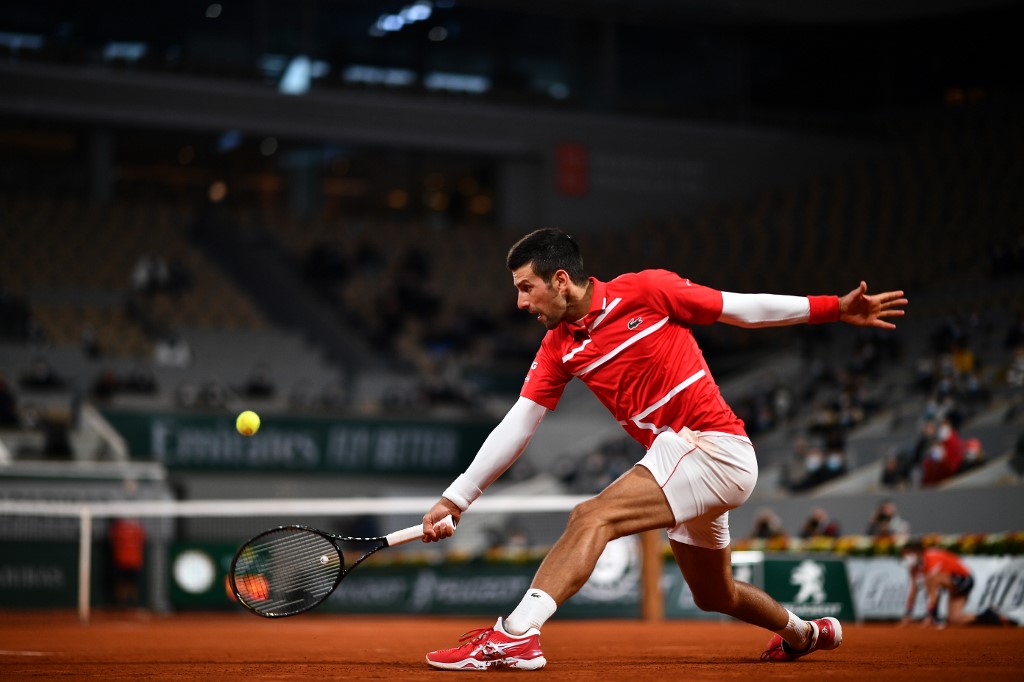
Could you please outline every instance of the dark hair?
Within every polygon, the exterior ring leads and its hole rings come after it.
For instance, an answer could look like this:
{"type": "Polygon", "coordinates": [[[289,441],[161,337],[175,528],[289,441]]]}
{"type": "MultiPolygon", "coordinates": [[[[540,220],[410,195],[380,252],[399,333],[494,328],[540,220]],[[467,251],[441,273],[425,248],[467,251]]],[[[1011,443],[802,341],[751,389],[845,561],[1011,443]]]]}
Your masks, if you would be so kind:
{"type": "Polygon", "coordinates": [[[587,283],[588,277],[584,268],[583,259],[578,243],[564,232],[553,228],[543,228],[534,231],[517,241],[509,250],[506,260],[506,265],[510,271],[514,271],[527,264],[531,264],[533,271],[546,282],[550,282],[557,270],[565,270],[574,284],[583,285],[587,283]]]}
{"type": "Polygon", "coordinates": [[[918,553],[924,551],[924,545],[923,541],[919,538],[914,538],[907,541],[903,546],[901,551],[905,551],[918,553]]]}

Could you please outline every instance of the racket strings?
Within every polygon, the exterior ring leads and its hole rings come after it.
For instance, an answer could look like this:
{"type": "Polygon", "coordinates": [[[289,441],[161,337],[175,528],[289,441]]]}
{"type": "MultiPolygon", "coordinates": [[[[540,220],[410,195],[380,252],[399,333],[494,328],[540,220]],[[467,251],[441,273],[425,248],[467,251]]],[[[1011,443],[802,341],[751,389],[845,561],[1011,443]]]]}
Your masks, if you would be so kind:
{"type": "Polygon", "coordinates": [[[343,568],[343,557],[335,545],[328,539],[314,532],[302,529],[279,529],[263,535],[250,542],[240,553],[234,569],[234,578],[240,599],[249,607],[265,615],[288,615],[306,610],[323,600],[333,589],[343,568]]]}

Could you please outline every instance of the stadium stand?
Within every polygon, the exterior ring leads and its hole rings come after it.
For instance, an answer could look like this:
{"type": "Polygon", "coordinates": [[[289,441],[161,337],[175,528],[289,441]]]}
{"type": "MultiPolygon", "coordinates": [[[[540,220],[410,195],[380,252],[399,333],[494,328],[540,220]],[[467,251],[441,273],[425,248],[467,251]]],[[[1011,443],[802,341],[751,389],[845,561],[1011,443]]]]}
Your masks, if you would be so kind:
{"type": "MultiPolygon", "coordinates": [[[[279,173],[259,173],[264,154],[224,163],[255,167],[245,181],[258,188],[238,200],[211,201],[205,172],[159,150],[133,149],[114,188],[90,202],[74,164],[51,177],[49,152],[5,141],[18,155],[4,165],[0,205],[4,243],[0,253],[0,368],[9,398],[0,438],[11,459],[118,460],[117,438],[81,414],[93,407],[228,415],[241,401],[267,415],[352,417],[407,416],[469,420],[500,415],[514,394],[543,330],[517,310],[502,263],[506,247],[526,229],[485,214],[391,210],[381,167],[370,181],[330,175],[311,191],[328,197],[308,211],[266,198],[302,178],[288,164],[300,165],[301,153],[286,156],[279,173]],[[360,200],[381,205],[353,207],[338,198],[361,183],[374,185],[360,200]]],[[[740,197],[710,199],[686,212],[652,214],[625,225],[597,223],[577,235],[597,276],[649,267],[667,267],[715,288],[786,293],[836,292],[864,277],[874,289],[903,287],[911,297],[911,312],[895,334],[862,335],[848,330],[698,330],[723,391],[748,424],[763,466],[756,501],[777,505],[790,526],[807,514],[808,500],[844,500],[847,527],[876,496],[1018,485],[1023,406],[1021,390],[1024,248],[1021,241],[1024,128],[1019,103],[994,96],[922,110],[893,107],[870,116],[870,152],[838,171],[830,168],[789,183],[764,174],[759,190],[740,197]],[[931,422],[952,412],[961,441],[981,444],[978,465],[925,481],[931,422]],[[809,458],[828,476],[806,477],[809,458]]],[[[594,492],[639,456],[587,393],[574,387],[499,490],[594,492]]],[[[170,64],[151,54],[141,65],[118,64],[135,75],[206,74],[216,67],[198,60],[170,64]]],[[[451,201],[503,201],[493,191],[492,147],[482,153],[476,193],[452,190],[451,201]]],[[[55,118],[40,148],[74,138],[86,122],[55,118]]],[[[66,64],[89,59],[96,49],[70,43],[60,55],[45,50],[37,62],[66,64]]],[[[214,117],[203,133],[223,155],[221,122],[214,117]]],[[[224,65],[219,77],[259,80],[253,70],[224,65]]],[[[397,175],[423,162],[420,151],[399,155],[397,175]]],[[[24,116],[4,110],[17,136],[33,128],[24,116]]],[[[160,139],[166,130],[152,123],[126,134],[160,139]]],[[[450,144],[471,158],[473,145],[455,138],[450,144]]],[[[39,65],[30,52],[12,65],[39,65]]],[[[387,156],[372,146],[367,157],[387,156]]]]}

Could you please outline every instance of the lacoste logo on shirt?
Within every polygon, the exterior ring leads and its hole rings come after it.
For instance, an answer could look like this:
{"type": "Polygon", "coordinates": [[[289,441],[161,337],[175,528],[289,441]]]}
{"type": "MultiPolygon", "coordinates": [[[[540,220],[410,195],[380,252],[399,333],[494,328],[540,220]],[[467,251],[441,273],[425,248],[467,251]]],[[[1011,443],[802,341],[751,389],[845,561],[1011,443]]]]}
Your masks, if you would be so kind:
{"type": "Polygon", "coordinates": [[[634,330],[638,327],[643,323],[643,319],[641,317],[637,317],[629,320],[626,327],[630,330],[634,330]]]}

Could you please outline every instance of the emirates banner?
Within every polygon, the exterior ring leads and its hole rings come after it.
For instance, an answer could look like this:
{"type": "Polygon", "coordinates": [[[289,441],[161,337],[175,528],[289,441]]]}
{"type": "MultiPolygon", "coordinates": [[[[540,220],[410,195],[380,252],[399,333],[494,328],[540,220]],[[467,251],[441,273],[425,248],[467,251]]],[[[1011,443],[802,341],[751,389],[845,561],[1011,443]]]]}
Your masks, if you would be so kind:
{"type": "Polygon", "coordinates": [[[497,422],[446,422],[438,420],[356,420],[266,416],[258,433],[250,438],[236,432],[233,414],[127,412],[123,411],[105,411],[104,416],[125,439],[133,458],[153,458],[174,470],[191,470],[352,473],[444,476],[462,473],[497,422]]]}

